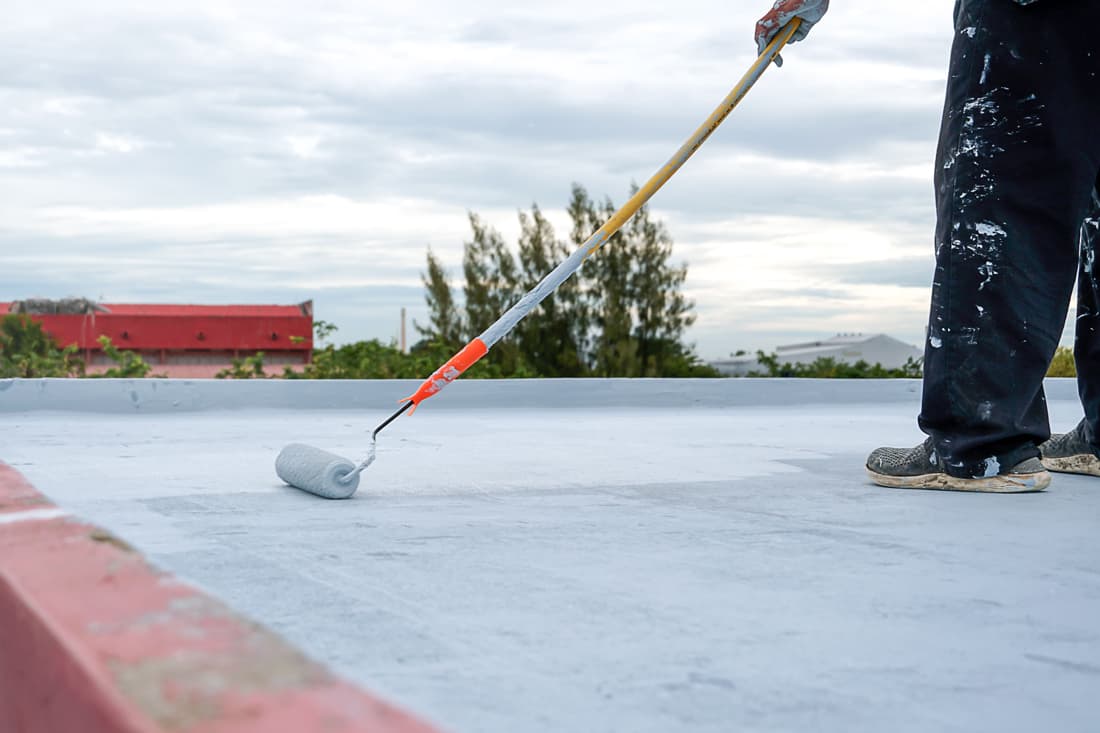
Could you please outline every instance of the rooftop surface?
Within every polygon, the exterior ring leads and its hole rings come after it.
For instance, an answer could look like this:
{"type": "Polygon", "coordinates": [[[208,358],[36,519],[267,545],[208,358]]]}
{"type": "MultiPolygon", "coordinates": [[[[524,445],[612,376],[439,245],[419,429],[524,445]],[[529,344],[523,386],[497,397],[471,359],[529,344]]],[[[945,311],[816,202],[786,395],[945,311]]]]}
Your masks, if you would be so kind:
{"type": "MultiPolygon", "coordinates": [[[[1,457],[65,509],[108,528],[166,569],[191,581],[277,632],[344,676],[451,731],[851,731],[1094,730],[1100,667],[1100,480],[1063,475],[1043,494],[1003,496],[879,489],[862,472],[867,451],[881,444],[914,445],[920,385],[908,381],[663,380],[458,382],[382,433],[377,459],[352,500],[332,503],[281,485],[272,466],[282,445],[299,440],[358,460],[370,432],[416,382],[214,382],[91,380],[0,381],[1,457]]],[[[1053,427],[1068,430],[1081,416],[1072,382],[1052,379],[1048,387],[1053,427]]]]}

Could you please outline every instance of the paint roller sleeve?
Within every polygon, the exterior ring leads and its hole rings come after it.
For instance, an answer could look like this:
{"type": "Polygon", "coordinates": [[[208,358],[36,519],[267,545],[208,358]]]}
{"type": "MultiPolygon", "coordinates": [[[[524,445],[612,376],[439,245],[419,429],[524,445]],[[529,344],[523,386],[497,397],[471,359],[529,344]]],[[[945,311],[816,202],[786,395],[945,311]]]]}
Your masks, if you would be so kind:
{"type": "Polygon", "coordinates": [[[349,499],[355,492],[359,483],[359,474],[355,469],[355,464],[339,456],[305,444],[296,443],[285,446],[276,459],[276,473],[287,484],[325,498],[334,499],[349,499]]]}

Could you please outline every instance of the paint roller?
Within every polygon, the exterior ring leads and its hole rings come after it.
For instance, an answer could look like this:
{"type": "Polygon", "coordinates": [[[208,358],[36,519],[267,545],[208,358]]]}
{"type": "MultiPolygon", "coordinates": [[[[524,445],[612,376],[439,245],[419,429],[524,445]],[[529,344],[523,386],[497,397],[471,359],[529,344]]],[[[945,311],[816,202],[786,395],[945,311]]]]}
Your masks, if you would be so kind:
{"type": "Polygon", "coordinates": [[[338,455],[301,443],[288,444],[276,458],[276,473],[286,484],[328,499],[349,499],[358,488],[360,475],[375,459],[378,433],[407,411],[411,413],[423,401],[439,392],[479,360],[537,306],[580,268],[585,260],[600,249],[672,176],[696,151],[740,102],[796,32],[801,22],[796,17],[776,35],[740,80],[707,119],[662,167],[582,245],[548,274],[484,332],[470,342],[422,383],[414,394],[402,401],[403,405],[372,432],[366,457],[357,464],[338,455]]]}

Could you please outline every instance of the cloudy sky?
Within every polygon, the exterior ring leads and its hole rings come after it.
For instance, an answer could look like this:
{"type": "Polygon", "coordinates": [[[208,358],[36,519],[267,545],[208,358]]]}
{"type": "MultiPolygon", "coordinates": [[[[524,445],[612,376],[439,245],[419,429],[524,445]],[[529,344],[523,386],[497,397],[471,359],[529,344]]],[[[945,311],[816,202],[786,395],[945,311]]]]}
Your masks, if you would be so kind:
{"type": "MultiPolygon", "coordinates": [[[[0,43],[0,299],[83,295],[113,302],[316,302],[316,316],[339,325],[341,340],[397,337],[400,307],[422,321],[425,312],[419,276],[429,245],[458,274],[468,210],[476,211],[514,241],[517,210],[537,201],[567,233],[563,211],[572,181],[621,203],[632,181],[643,182],[717,104],[753,59],[752,24],[769,6],[765,0],[651,2],[457,3],[444,0],[265,2],[230,0],[148,3],[8,0],[0,43]]],[[[690,265],[687,289],[699,316],[690,338],[704,358],[845,332],[886,332],[915,344],[922,340],[932,266],[932,163],[950,40],[952,0],[905,3],[845,0],[835,5],[806,42],[788,49],[784,68],[771,70],[696,157],[655,197],[652,207],[674,235],[677,257],[690,265]]]]}

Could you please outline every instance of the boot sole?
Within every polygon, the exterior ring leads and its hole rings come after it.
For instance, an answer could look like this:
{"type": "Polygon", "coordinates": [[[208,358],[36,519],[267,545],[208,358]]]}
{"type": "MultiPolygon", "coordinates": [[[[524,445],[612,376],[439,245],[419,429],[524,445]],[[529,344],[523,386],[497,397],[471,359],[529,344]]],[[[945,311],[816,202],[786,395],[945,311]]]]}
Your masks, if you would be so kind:
{"type": "Polygon", "coordinates": [[[1047,471],[1025,474],[1001,474],[991,477],[965,479],[954,477],[944,473],[936,473],[913,476],[895,476],[878,473],[867,466],[867,474],[873,482],[881,486],[893,488],[922,489],[988,493],[1027,493],[1043,491],[1050,485],[1051,477],[1047,471]]]}
{"type": "Polygon", "coordinates": [[[1042,457],[1041,462],[1050,471],[1083,475],[1100,476],[1100,460],[1095,456],[1087,454],[1080,454],[1071,456],[1056,458],[1042,457]]]}

